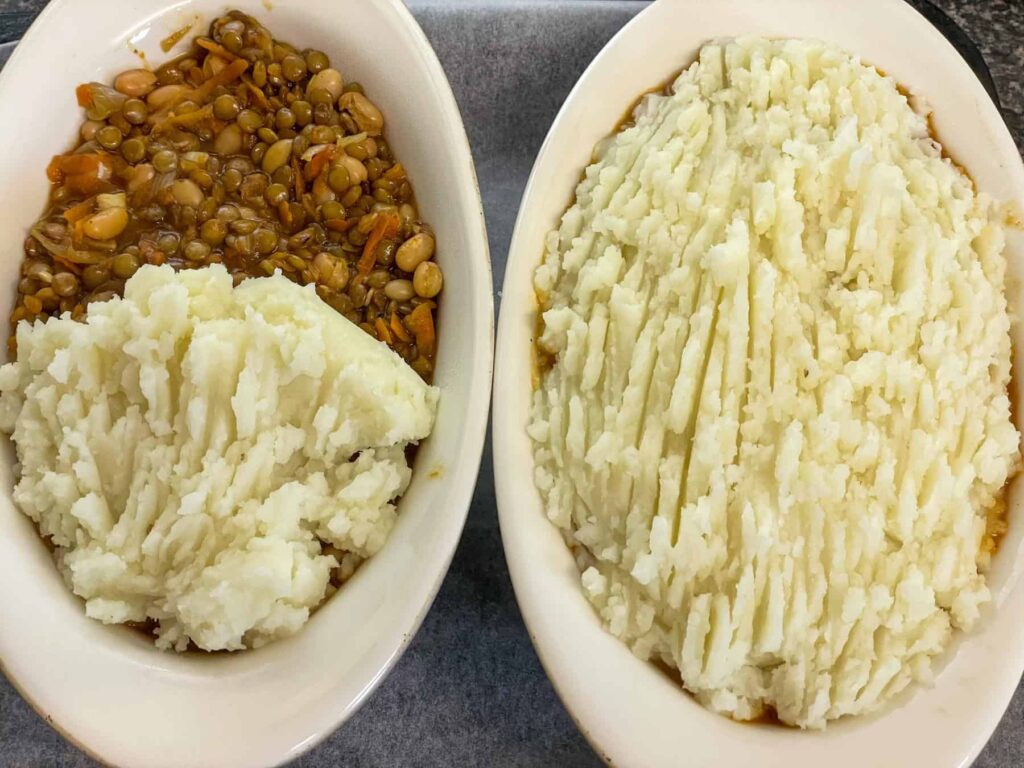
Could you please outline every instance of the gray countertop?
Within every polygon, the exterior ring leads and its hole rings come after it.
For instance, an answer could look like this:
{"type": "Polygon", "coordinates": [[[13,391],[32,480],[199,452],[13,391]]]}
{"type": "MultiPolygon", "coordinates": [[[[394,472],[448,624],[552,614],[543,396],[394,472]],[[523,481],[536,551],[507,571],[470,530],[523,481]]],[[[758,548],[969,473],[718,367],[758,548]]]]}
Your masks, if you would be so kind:
{"type": "MultiPolygon", "coordinates": [[[[520,618],[502,552],[488,447],[463,538],[438,598],[411,646],[375,694],[347,724],[293,765],[305,768],[337,766],[598,766],[600,762],[579,734],[545,677],[520,618]]],[[[458,98],[474,151],[486,211],[496,291],[499,287],[518,203],[535,154],[559,106],[586,65],[615,31],[646,5],[636,0],[412,0],[409,4],[434,45],[458,98]]],[[[935,0],[978,46],[992,74],[1008,123],[1020,147],[1024,139],[1024,0],[935,0]]],[[[82,767],[96,764],[61,739],[19,697],[0,676],[0,768],[82,767]]],[[[1024,764],[1024,689],[1022,685],[992,739],[975,764],[976,768],[1021,768],[1024,764]]],[[[0,0],[0,42],[17,38],[47,0],[0,0]]]]}

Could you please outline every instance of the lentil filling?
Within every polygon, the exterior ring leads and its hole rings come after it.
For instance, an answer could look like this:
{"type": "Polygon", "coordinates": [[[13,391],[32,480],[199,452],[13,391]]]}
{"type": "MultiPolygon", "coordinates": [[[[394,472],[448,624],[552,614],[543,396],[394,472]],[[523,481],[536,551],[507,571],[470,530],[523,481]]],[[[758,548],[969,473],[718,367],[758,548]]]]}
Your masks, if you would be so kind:
{"type": "Polygon", "coordinates": [[[436,346],[434,314],[443,283],[432,230],[419,216],[409,178],[384,137],[385,117],[357,82],[346,82],[325,53],[276,41],[259,21],[234,10],[212,22],[208,35],[195,37],[189,52],[157,68],[122,71],[110,85],[94,82],[81,85],[75,93],[86,114],[75,149],[54,157],[46,171],[52,184],[47,209],[27,236],[9,345],[14,349],[14,325],[67,312],[81,319],[89,302],[107,300],[123,292],[125,282],[144,264],[168,264],[184,270],[223,262],[236,281],[281,272],[296,283],[315,285],[317,294],[333,308],[396,351],[427,381],[432,376],[436,346]]]}

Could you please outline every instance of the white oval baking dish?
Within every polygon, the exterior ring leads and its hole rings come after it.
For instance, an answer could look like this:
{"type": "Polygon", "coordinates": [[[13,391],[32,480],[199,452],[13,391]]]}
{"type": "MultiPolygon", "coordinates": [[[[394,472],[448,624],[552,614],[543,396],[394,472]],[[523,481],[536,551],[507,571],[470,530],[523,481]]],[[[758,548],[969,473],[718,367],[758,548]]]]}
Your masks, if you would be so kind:
{"type": "MultiPolygon", "coordinates": [[[[261,19],[279,38],[326,51],[345,76],[363,83],[388,120],[387,137],[409,170],[423,215],[435,227],[447,288],[440,312],[441,341],[435,382],[443,390],[434,432],[418,453],[412,484],[400,503],[400,519],[385,547],[293,637],[252,652],[213,655],[161,653],[136,633],[86,619],[81,601],[68,591],[32,525],[11,503],[13,451],[6,445],[0,467],[0,666],[29,702],[62,734],[102,761],[120,766],[181,767],[269,766],[293,758],[332,731],[366,699],[408,645],[440,586],[462,529],[477,474],[486,429],[493,347],[493,309],[487,240],[471,154],[455,99],[430,45],[405,7],[397,0],[237,0],[229,4],[261,19]]],[[[8,118],[0,126],[0,202],[1,282],[0,311],[10,314],[24,237],[47,199],[46,164],[69,146],[82,118],[75,101],[75,85],[139,65],[137,49],[154,65],[166,59],[158,41],[184,24],[197,20],[198,30],[227,8],[222,0],[81,2],[54,0],[39,17],[0,75],[0,102],[8,118]]]]}

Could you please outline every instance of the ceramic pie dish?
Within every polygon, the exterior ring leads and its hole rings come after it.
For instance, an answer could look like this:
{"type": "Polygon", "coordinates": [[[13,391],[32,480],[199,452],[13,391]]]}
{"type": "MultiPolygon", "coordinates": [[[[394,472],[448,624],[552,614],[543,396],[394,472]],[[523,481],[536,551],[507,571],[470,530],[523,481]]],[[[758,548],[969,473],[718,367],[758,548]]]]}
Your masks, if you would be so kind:
{"type": "MultiPolygon", "coordinates": [[[[806,732],[769,725],[739,724],[702,708],[662,672],[638,658],[605,630],[581,590],[579,572],[560,532],[547,520],[532,480],[534,462],[526,430],[531,396],[531,357],[537,309],[531,275],[543,254],[545,233],[556,227],[597,141],[614,131],[623,114],[641,94],[662,84],[692,62],[700,46],[711,40],[746,35],[823,39],[879,67],[932,107],[935,131],[947,150],[970,173],[980,190],[1002,200],[1024,202],[1024,164],[995,106],[966,62],[928,21],[901,0],[875,0],[854,4],[833,0],[722,1],[660,0],[636,17],[597,56],[567,99],[542,148],[525,191],[507,263],[498,336],[494,426],[494,465],[502,536],[517,599],[542,662],[571,715],[603,759],[616,766],[815,766],[848,767],[917,765],[950,768],[969,765],[992,733],[1018,684],[1024,664],[1020,627],[1024,625],[1024,530],[1019,478],[1009,489],[1009,531],[987,577],[994,597],[976,631],[955,638],[930,687],[916,685],[875,716],[836,721],[823,732],[806,732]]],[[[1008,233],[1009,304],[1019,315],[1024,245],[1020,232],[1008,233]]],[[[1017,323],[1011,341],[1020,349],[1024,333],[1017,323]]],[[[1013,390],[1014,407],[1020,413],[1020,393],[1013,390]]],[[[1014,377],[1022,375],[1017,355],[1014,377]]]]}
{"type": "Polygon", "coordinates": [[[68,591],[32,524],[12,505],[13,451],[5,442],[0,470],[0,556],[6,575],[0,582],[0,667],[44,719],[89,754],[111,765],[182,766],[267,766],[290,760],[322,739],[358,708],[406,649],[442,583],[465,520],[485,437],[492,364],[493,312],[487,240],[472,159],[459,112],[443,71],[421,30],[399,0],[274,0],[156,2],[135,0],[100,5],[54,0],[31,28],[0,75],[0,97],[7,113],[30,116],[0,125],[0,139],[10,150],[0,158],[3,257],[0,274],[10,290],[0,292],[4,317],[10,314],[25,232],[43,208],[48,186],[44,170],[52,155],[68,147],[81,120],[74,87],[139,65],[139,53],[154,65],[175,54],[160,51],[160,40],[186,23],[200,31],[230,6],[257,17],[280,38],[326,51],[350,78],[363,82],[389,119],[388,138],[409,170],[422,214],[434,225],[447,286],[437,322],[443,328],[434,381],[442,392],[434,431],[417,454],[412,483],[400,502],[398,522],[386,545],[293,637],[237,654],[164,653],[140,634],[87,619],[80,600],[68,591]]]}

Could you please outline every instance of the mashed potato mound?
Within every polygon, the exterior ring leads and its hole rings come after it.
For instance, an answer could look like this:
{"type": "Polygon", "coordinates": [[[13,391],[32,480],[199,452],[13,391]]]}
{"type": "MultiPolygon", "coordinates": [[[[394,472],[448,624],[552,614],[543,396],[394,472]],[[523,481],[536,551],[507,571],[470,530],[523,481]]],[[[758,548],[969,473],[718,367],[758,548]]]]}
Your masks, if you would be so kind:
{"type": "Polygon", "coordinates": [[[313,292],[280,276],[245,281],[235,289],[227,270],[217,267],[176,273],[169,267],[144,267],[127,283],[124,298],[90,305],[85,323],[63,318],[17,326],[18,361],[0,367],[0,428],[13,435],[21,469],[14,500],[56,546],[58,563],[71,589],[85,599],[87,615],[107,623],[157,621],[158,646],[185,650],[189,641],[206,650],[251,648],[298,631],[327,593],[332,570],[370,556],[382,547],[397,517],[393,502],[411,480],[404,449],[431,432],[437,396],[398,356],[325,305],[313,292]]]}
{"type": "Polygon", "coordinates": [[[536,391],[529,430],[535,447],[536,479],[550,518],[570,535],[581,564],[583,588],[609,629],[639,656],[670,664],[704,705],[743,720],[773,708],[785,723],[821,728],[828,719],[875,710],[915,679],[924,679],[956,629],[970,629],[986,599],[987,521],[998,516],[1003,486],[1017,467],[1019,436],[1009,417],[1010,325],[1004,293],[1003,210],[975,192],[969,179],[946,158],[892,80],[844,53],[817,42],[747,39],[705,47],[667,95],[646,96],[629,127],[601,145],[534,278],[544,309],[540,347],[555,360],[536,391]]]}

